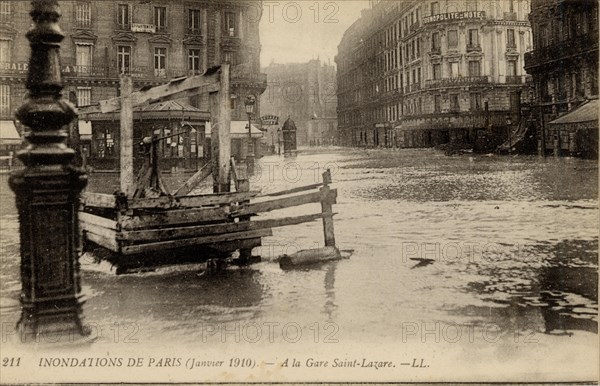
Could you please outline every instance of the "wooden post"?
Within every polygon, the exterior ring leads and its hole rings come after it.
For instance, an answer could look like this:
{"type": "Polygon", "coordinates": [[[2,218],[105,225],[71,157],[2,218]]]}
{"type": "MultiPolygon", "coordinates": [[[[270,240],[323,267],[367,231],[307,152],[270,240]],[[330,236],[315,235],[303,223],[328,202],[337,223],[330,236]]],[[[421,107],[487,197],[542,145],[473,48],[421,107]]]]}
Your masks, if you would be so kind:
{"type": "Polygon", "coordinates": [[[132,80],[129,75],[121,75],[120,81],[121,95],[120,134],[120,188],[123,193],[130,197],[134,194],[134,181],[133,142],[133,107],[131,95],[133,91],[132,80]]]}
{"type": "Polygon", "coordinates": [[[213,177],[213,188],[215,193],[230,192],[230,163],[231,151],[230,126],[231,122],[230,95],[230,65],[225,63],[220,68],[220,87],[218,92],[210,93],[210,104],[212,128],[211,138],[213,177]]]}
{"type": "Polygon", "coordinates": [[[64,37],[58,24],[60,11],[57,0],[33,0],[31,14],[34,23],[33,28],[26,34],[31,46],[31,52],[26,86],[29,91],[28,98],[15,114],[19,120],[30,129],[25,136],[29,146],[17,155],[26,167],[11,174],[9,182],[16,195],[20,226],[21,276],[21,317],[18,324],[22,337],[32,337],[37,340],[41,334],[48,333],[74,337],[86,334],[81,321],[81,290],[78,259],[81,252],[81,239],[78,214],[80,193],[87,183],[87,177],[81,169],[71,164],[76,152],[66,146],[68,125],[76,118],[75,107],[61,96],[62,84],[60,69],[60,43],[64,37]]]}
{"type": "Polygon", "coordinates": [[[323,173],[323,182],[324,186],[320,190],[322,195],[322,199],[321,203],[323,216],[323,225],[325,246],[335,247],[335,239],[333,219],[333,203],[330,199],[330,190],[329,186],[332,182],[331,172],[329,168],[328,170],[323,173]]]}

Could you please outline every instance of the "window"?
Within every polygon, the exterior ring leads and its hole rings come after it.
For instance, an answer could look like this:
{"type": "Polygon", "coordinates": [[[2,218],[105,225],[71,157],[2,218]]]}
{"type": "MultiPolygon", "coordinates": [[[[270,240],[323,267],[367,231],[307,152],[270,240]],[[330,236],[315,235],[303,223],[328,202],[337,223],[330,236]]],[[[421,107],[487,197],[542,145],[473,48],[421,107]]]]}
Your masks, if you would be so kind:
{"type": "Polygon", "coordinates": [[[437,113],[441,112],[441,95],[435,95],[434,98],[434,112],[437,113]]]}
{"type": "Polygon", "coordinates": [[[507,61],[507,76],[517,76],[517,61],[515,60],[511,60],[507,61]]]}
{"type": "Polygon", "coordinates": [[[75,19],[77,27],[91,27],[91,4],[87,2],[77,3],[76,8],[76,15],[75,19]]]}
{"type": "Polygon", "coordinates": [[[87,106],[91,105],[91,87],[78,87],[77,90],[77,105],[78,107],[87,106]]]}
{"type": "Polygon", "coordinates": [[[130,28],[130,20],[129,5],[127,4],[119,4],[118,6],[117,19],[117,23],[119,28],[125,30],[129,30],[130,28]]]}
{"type": "Polygon", "coordinates": [[[119,73],[124,74],[129,74],[131,66],[131,47],[127,46],[117,46],[117,53],[118,67],[119,73]]]}
{"type": "Polygon", "coordinates": [[[477,29],[469,29],[468,34],[468,46],[473,47],[477,47],[479,46],[479,42],[478,31],[477,29]]]}
{"type": "Polygon", "coordinates": [[[477,0],[467,0],[466,3],[466,10],[469,11],[477,11],[477,0]]]}
{"type": "Polygon", "coordinates": [[[11,41],[6,39],[0,39],[0,63],[7,63],[11,61],[11,55],[10,46],[11,41]]]}
{"type": "Polygon", "coordinates": [[[166,76],[166,61],[167,49],[163,47],[154,47],[154,74],[158,77],[162,77],[166,76]]]}
{"type": "Polygon", "coordinates": [[[506,34],[507,42],[507,48],[516,48],[515,34],[515,30],[513,29],[507,29],[507,36],[506,34]]]}
{"type": "Polygon", "coordinates": [[[89,74],[91,72],[92,62],[92,52],[93,46],[88,44],[76,44],[76,69],[77,73],[89,74]]]}
{"type": "Polygon", "coordinates": [[[432,69],[433,80],[441,79],[441,64],[437,63],[439,64],[433,64],[432,69]]]}
{"type": "Polygon", "coordinates": [[[459,95],[457,94],[451,94],[449,95],[450,99],[450,109],[453,111],[458,111],[460,110],[459,99],[459,95]]]}
{"type": "Polygon", "coordinates": [[[448,66],[450,78],[457,78],[459,75],[459,63],[457,62],[452,62],[448,63],[448,66]]]}
{"type": "Polygon", "coordinates": [[[479,93],[471,93],[470,96],[470,107],[471,111],[480,111],[482,106],[481,101],[481,94],[479,93]]]}
{"type": "Polygon", "coordinates": [[[225,51],[223,54],[223,61],[224,63],[228,63],[232,65],[236,65],[236,57],[235,52],[229,51],[225,51]]]}
{"type": "Polygon", "coordinates": [[[11,2],[7,1],[0,1],[0,21],[4,22],[6,23],[11,21],[11,2]]]}
{"type": "Polygon", "coordinates": [[[156,31],[165,31],[167,26],[167,22],[166,13],[167,12],[166,7],[154,7],[154,24],[156,28],[156,31]]]}
{"type": "Polygon", "coordinates": [[[481,73],[480,69],[481,65],[480,61],[469,61],[469,76],[472,77],[478,77],[482,74],[481,73]]]}
{"type": "Polygon", "coordinates": [[[456,30],[449,30],[447,34],[448,43],[448,47],[451,48],[457,48],[458,46],[458,31],[456,30]]]}
{"type": "Polygon", "coordinates": [[[548,25],[544,25],[540,26],[540,41],[541,47],[545,47],[549,45],[549,40],[548,25]]]}
{"type": "Polygon", "coordinates": [[[439,3],[437,2],[432,2],[431,5],[431,16],[439,14],[439,3]]]}
{"type": "Polygon", "coordinates": [[[232,12],[225,12],[224,15],[224,26],[226,34],[230,37],[234,37],[238,36],[237,21],[237,17],[236,13],[232,12]]]}
{"type": "Polygon", "coordinates": [[[97,157],[102,158],[110,157],[114,155],[115,151],[114,147],[115,143],[111,129],[105,129],[97,131],[95,144],[96,148],[96,153],[97,157]]]}
{"type": "Polygon", "coordinates": [[[188,52],[188,69],[191,74],[199,74],[201,73],[200,64],[200,49],[189,49],[188,52]]]}
{"type": "Polygon", "coordinates": [[[201,27],[200,20],[200,10],[196,9],[189,9],[188,12],[188,30],[191,32],[195,33],[199,32],[201,27]]]}
{"type": "Polygon", "coordinates": [[[509,0],[509,12],[513,13],[514,11],[514,0],[509,0]]]}
{"type": "Polygon", "coordinates": [[[9,115],[10,113],[10,86],[5,84],[1,84],[0,87],[0,115],[9,115]]]}
{"type": "Polygon", "coordinates": [[[438,51],[440,48],[440,36],[439,32],[435,32],[433,33],[432,34],[432,51],[438,51]]]}

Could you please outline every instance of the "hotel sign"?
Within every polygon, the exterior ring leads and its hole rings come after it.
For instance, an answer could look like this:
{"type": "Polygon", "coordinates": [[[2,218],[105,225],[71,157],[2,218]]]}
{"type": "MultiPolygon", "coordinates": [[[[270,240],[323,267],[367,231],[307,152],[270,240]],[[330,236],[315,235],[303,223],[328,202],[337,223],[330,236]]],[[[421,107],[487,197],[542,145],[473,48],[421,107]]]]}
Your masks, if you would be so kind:
{"type": "Polygon", "coordinates": [[[468,19],[485,19],[485,11],[464,11],[462,12],[455,12],[439,14],[423,17],[423,24],[445,21],[459,20],[468,19]]]}
{"type": "Polygon", "coordinates": [[[155,25],[151,24],[132,23],[131,28],[132,32],[153,33],[157,32],[156,31],[155,25]]]}

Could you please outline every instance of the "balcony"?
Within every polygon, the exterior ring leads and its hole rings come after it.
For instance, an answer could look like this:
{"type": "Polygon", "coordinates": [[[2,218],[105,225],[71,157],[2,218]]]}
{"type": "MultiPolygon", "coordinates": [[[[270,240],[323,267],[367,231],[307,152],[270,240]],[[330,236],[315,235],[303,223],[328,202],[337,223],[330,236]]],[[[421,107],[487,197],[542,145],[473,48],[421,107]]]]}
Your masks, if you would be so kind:
{"type": "Polygon", "coordinates": [[[437,56],[441,55],[441,48],[439,47],[434,47],[436,48],[431,48],[430,53],[430,55],[439,55],[437,56]]]}
{"type": "Polygon", "coordinates": [[[267,84],[267,74],[263,73],[258,73],[250,72],[252,73],[232,74],[231,80],[232,86],[239,87],[244,87],[253,88],[258,90],[262,93],[266,90],[267,84]]]}
{"type": "Polygon", "coordinates": [[[201,35],[201,29],[199,28],[187,28],[186,30],[186,34],[189,35],[197,36],[201,35]]]}
{"type": "Polygon", "coordinates": [[[509,76],[506,76],[505,78],[505,82],[506,84],[510,84],[519,85],[523,83],[523,77],[519,75],[513,75],[509,76]]]}
{"type": "Polygon", "coordinates": [[[420,22],[416,21],[418,22],[413,23],[409,28],[410,33],[417,31],[420,27],[420,22]]]}
{"type": "Polygon", "coordinates": [[[13,15],[9,12],[2,12],[4,13],[0,13],[0,22],[2,25],[9,26],[13,26],[13,15]]]}
{"type": "Polygon", "coordinates": [[[410,85],[410,90],[411,92],[418,91],[421,89],[421,84],[419,83],[414,83],[410,85]]]}
{"type": "MultiPolygon", "coordinates": [[[[551,62],[568,59],[572,59],[576,60],[578,56],[586,52],[598,50],[598,38],[594,33],[590,33],[575,38],[562,41],[548,46],[537,48],[531,52],[525,53],[525,68],[527,69],[532,68],[551,62]]],[[[597,57],[597,51],[593,56],[597,57]]]]}
{"type": "Polygon", "coordinates": [[[427,80],[426,83],[426,88],[435,88],[457,86],[465,85],[482,84],[486,84],[490,82],[488,76],[469,76],[467,77],[462,77],[446,78],[427,80]]]}
{"type": "Polygon", "coordinates": [[[117,30],[122,31],[131,31],[131,24],[127,23],[128,24],[123,24],[119,23],[118,25],[117,23],[117,30]]]}
{"type": "Polygon", "coordinates": [[[106,66],[75,65],[65,65],[62,69],[62,73],[63,77],[89,78],[92,77],[107,77],[108,73],[106,66]]]}
{"type": "Polygon", "coordinates": [[[479,44],[467,44],[466,50],[468,51],[466,52],[481,52],[482,50],[481,45],[479,44]]]}
{"type": "Polygon", "coordinates": [[[92,25],[91,19],[77,19],[75,22],[75,28],[85,29],[89,29],[93,26],[92,25]]]}
{"type": "Polygon", "coordinates": [[[168,33],[168,30],[166,26],[160,26],[156,25],[155,28],[155,32],[163,34],[168,33]]]}

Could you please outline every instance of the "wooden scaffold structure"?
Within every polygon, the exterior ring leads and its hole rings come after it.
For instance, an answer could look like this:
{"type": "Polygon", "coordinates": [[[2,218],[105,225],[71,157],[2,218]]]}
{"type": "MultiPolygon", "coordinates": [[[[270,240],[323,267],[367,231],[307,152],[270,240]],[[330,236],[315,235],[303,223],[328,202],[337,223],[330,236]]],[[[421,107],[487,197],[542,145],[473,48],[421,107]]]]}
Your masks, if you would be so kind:
{"type": "Polygon", "coordinates": [[[235,163],[230,151],[230,65],[224,64],[201,75],[176,79],[167,84],[132,93],[131,79],[123,76],[121,96],[81,109],[80,114],[121,112],[121,166],[120,191],[112,195],[87,192],[82,195],[79,217],[85,243],[99,246],[111,252],[109,260],[123,272],[132,267],[137,268],[154,264],[153,256],[158,256],[161,260],[170,259],[167,263],[180,263],[173,251],[185,251],[185,255],[194,262],[223,261],[235,251],[240,251],[239,263],[250,262],[252,249],[261,245],[263,237],[272,236],[272,228],[301,224],[321,219],[323,223],[326,255],[340,256],[334,242],[333,207],[337,199],[337,190],[329,188],[332,182],[330,170],[325,172],[321,183],[263,195],[250,189],[246,165],[235,163]],[[133,167],[133,108],[139,105],[183,98],[205,93],[209,93],[212,128],[212,160],[172,194],[166,190],[161,180],[156,144],[161,138],[144,138],[147,157],[146,163],[135,179],[133,167]],[[321,210],[315,213],[273,219],[255,220],[260,214],[310,203],[321,203],[321,210]],[[213,180],[213,193],[196,195],[190,193],[210,175],[213,180]],[[232,181],[236,191],[231,191],[232,181]]]}

